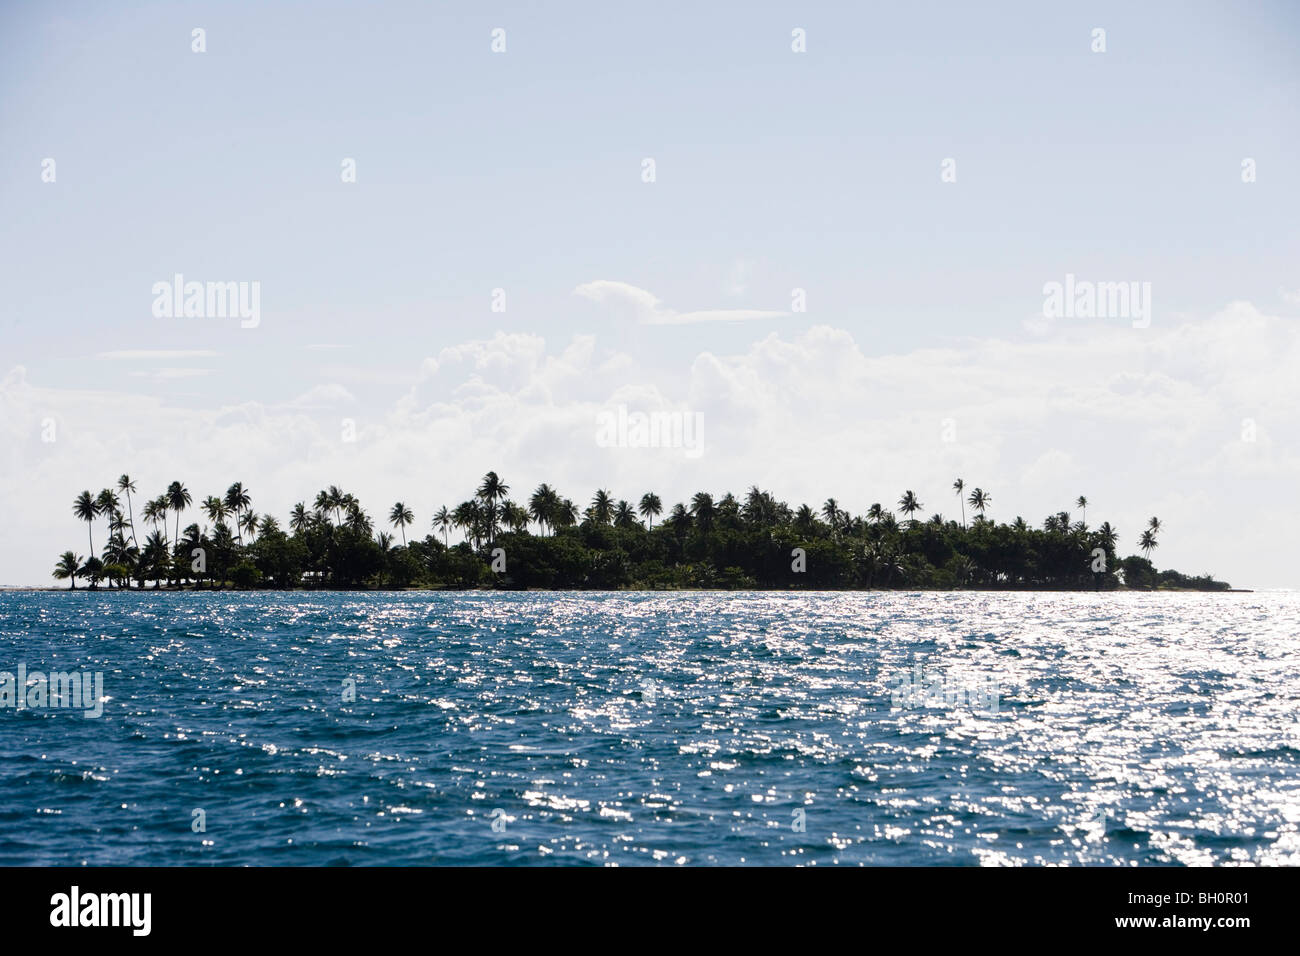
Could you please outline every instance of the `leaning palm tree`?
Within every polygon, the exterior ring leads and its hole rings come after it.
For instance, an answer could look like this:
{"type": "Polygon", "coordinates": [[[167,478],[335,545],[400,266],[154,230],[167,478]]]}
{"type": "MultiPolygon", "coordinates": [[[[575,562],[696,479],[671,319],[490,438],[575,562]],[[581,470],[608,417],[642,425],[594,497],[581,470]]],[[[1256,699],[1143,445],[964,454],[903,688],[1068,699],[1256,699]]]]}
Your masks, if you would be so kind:
{"type": "Polygon", "coordinates": [[[642,496],[639,503],[638,510],[642,517],[647,518],[649,523],[648,528],[653,529],[653,521],[655,517],[662,513],[662,502],[658,495],[654,493],[647,493],[642,496]]]}
{"type": "Polygon", "coordinates": [[[72,551],[66,551],[61,556],[53,572],[55,578],[60,580],[71,579],[71,590],[76,590],[75,579],[81,569],[82,559],[72,551]]]}
{"type": "Polygon", "coordinates": [[[1143,551],[1144,556],[1149,561],[1150,552],[1158,546],[1155,532],[1148,528],[1141,533],[1139,540],[1139,549],[1143,551]]]}
{"type": "Polygon", "coordinates": [[[119,477],[117,484],[118,490],[124,492],[127,498],[128,508],[128,516],[131,522],[132,532],[131,539],[133,544],[138,544],[134,534],[134,526],[133,509],[131,501],[131,494],[137,490],[134,482],[126,473],[119,477]]]}
{"type": "Polygon", "coordinates": [[[395,503],[390,511],[389,518],[390,523],[398,527],[402,535],[403,546],[406,547],[405,526],[414,521],[414,516],[412,510],[399,501],[395,503]]]}
{"type": "Polygon", "coordinates": [[[454,521],[451,514],[445,506],[441,506],[439,510],[433,515],[433,526],[435,530],[440,530],[444,536],[444,546],[447,547],[447,538],[448,532],[454,525],[454,521]]]}
{"type": "Polygon", "coordinates": [[[912,517],[916,511],[921,510],[924,506],[918,499],[915,493],[910,490],[906,490],[899,501],[899,506],[901,511],[908,516],[909,525],[914,525],[915,521],[912,517]]]}
{"type": "Polygon", "coordinates": [[[984,514],[987,507],[991,503],[992,499],[990,494],[977,487],[969,496],[968,501],[979,513],[980,519],[984,519],[984,514]]]}
{"type": "Polygon", "coordinates": [[[954,482],[952,487],[961,505],[962,521],[962,527],[965,528],[965,523],[964,512],[965,502],[963,498],[963,493],[965,485],[963,479],[959,478],[954,482]]]}
{"type": "Polygon", "coordinates": [[[88,490],[84,490],[74,501],[73,509],[75,517],[86,522],[88,527],[88,538],[90,546],[89,554],[94,555],[93,538],[93,522],[100,512],[98,503],[88,490]]]}
{"type": "Polygon", "coordinates": [[[190,493],[180,481],[173,481],[168,488],[166,494],[168,506],[176,515],[176,531],[175,540],[179,541],[180,537],[179,526],[180,515],[193,501],[190,493]]]}
{"type": "Polygon", "coordinates": [[[1076,507],[1080,508],[1082,513],[1081,519],[1086,526],[1086,510],[1088,503],[1087,497],[1080,495],[1076,501],[1076,507]]]}

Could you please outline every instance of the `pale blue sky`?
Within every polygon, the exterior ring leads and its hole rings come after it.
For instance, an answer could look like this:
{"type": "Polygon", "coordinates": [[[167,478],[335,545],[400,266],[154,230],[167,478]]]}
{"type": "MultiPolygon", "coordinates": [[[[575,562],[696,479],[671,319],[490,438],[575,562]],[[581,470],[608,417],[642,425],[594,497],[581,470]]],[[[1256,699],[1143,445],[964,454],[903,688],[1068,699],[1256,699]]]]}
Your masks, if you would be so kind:
{"type": "MultiPolygon", "coordinates": [[[[343,384],[361,412],[380,416],[411,389],[425,356],[499,332],[540,335],[553,355],[578,334],[594,334],[600,351],[636,356],[644,382],[686,389],[695,356],[740,354],[773,332],[789,340],[820,324],[847,332],[867,358],[981,341],[1040,342],[1025,321],[1042,310],[1042,284],[1065,276],[1152,283],[1157,330],[1245,299],[1266,314],[1296,315],[1281,291],[1300,289],[1300,12],[1294,3],[883,4],[729,3],[59,3],[5,3],[0,23],[0,375],[20,365],[30,386],[155,396],[166,407],[212,410],[248,402],[277,405],[320,385],[343,384]],[[149,287],[178,271],[192,279],[261,281],[262,325],[154,319],[149,287]],[[742,322],[657,327],[625,321],[572,290],[600,279],[648,290],[670,310],[789,309],[791,288],[807,289],[808,313],[742,322]],[[105,362],[98,353],[126,349],[217,352],[217,356],[105,362]],[[158,367],[203,368],[205,375],[154,379],[158,367]],[[356,158],[359,182],[340,183],[342,158],[356,158]],[[507,313],[488,311],[492,288],[507,289],[507,313]],[[956,158],[957,183],[940,183],[940,161],[956,158]],[[807,54],[790,52],[792,28],[807,30],[807,54]],[[492,28],[507,30],[507,53],[490,53],[492,28]],[[191,28],[206,29],[207,53],[191,53],[191,28]],[[1090,52],[1092,28],[1106,29],[1107,53],[1090,52]],[[1257,161],[1258,182],[1241,183],[1242,158],[1257,161]],[[657,183],[640,181],[642,158],[656,159],[657,183]],[[57,183],[41,183],[40,162],[56,159],[57,183]]],[[[1268,473],[1280,490],[1291,473],[1268,473]]]]}

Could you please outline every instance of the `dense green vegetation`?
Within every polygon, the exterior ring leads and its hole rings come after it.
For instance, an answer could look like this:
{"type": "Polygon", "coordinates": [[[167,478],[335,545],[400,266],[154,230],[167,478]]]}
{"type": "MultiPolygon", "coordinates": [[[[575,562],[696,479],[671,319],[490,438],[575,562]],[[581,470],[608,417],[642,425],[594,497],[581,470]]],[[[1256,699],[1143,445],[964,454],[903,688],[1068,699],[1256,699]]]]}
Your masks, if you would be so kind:
{"type": "Polygon", "coordinates": [[[1193,577],[1154,568],[1149,555],[1158,545],[1160,522],[1154,517],[1136,539],[1141,555],[1117,556],[1118,532],[1106,521],[1093,530],[1085,524],[1087,499],[1078,497],[1079,521],[1063,510],[1033,528],[1020,517],[1003,525],[986,517],[993,496],[977,487],[967,497],[962,479],[952,484],[962,520],[915,517],[925,507],[909,489],[898,500],[898,513],[874,503],[864,515],[851,515],[830,498],[817,511],[805,504],[793,508],[754,486],[742,499],[700,492],[665,512],[658,495],[646,493],[633,505],[599,489],[585,510],[542,483],[524,506],[508,498],[510,489],[495,472],[489,472],[473,497],[450,510],[444,506],[432,516],[432,534],[407,541],[416,516],[402,501],[391,506],[386,521],[402,538],[378,529],[356,498],[333,486],[294,506],[284,527],[273,515],[258,515],[242,482],[197,503],[179,480],[140,507],[144,533],[137,536],[133,480],[124,474],[113,489],[80,493],[72,512],[88,526],[89,560],[69,551],[62,554],[52,574],[75,588],[78,577],[94,587],[297,588],[742,588],[785,589],[937,588],[1070,589],[1157,588],[1228,589],[1208,575],[1193,577]],[[107,540],[101,555],[93,557],[95,522],[106,522],[107,540]],[[183,515],[196,509],[204,520],[181,526],[183,515]]]}

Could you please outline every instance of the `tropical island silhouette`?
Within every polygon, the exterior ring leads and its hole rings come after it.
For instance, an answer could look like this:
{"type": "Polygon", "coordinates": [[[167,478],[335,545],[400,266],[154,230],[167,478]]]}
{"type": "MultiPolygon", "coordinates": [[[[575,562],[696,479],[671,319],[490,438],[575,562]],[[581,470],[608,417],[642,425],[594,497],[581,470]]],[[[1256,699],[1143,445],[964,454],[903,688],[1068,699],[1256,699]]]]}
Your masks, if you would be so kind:
{"type": "Polygon", "coordinates": [[[1154,516],[1136,538],[1140,554],[1118,557],[1119,533],[1107,520],[1094,529],[1086,525],[1087,498],[1077,497],[1078,520],[1067,510],[1048,516],[1037,529],[1020,517],[1002,524],[987,517],[993,495],[958,478],[951,486],[962,518],[915,517],[925,507],[912,490],[903,491],[895,512],[876,502],[862,515],[851,514],[830,497],[816,510],[804,503],[795,508],[754,486],[740,500],[730,492],[717,499],[703,490],[666,512],[657,493],[644,493],[635,506],[599,488],[585,510],[544,482],[533,491],[526,506],[509,498],[509,485],[489,471],[472,497],[451,509],[442,506],[432,517],[432,533],[407,540],[416,515],[401,501],[388,510],[387,523],[394,531],[380,530],[356,498],[333,485],[293,507],[285,528],[274,515],[256,513],[248,489],[240,482],[197,503],[179,480],[155,498],[138,501],[135,481],[123,474],[112,488],[78,494],[71,510],[87,527],[90,558],[66,550],[52,573],[75,589],[79,578],[90,588],[185,589],[750,589],[1231,590],[1208,573],[1195,576],[1155,568],[1150,559],[1162,528],[1154,516]],[[104,519],[107,543],[95,557],[94,524],[104,519]],[[183,515],[195,509],[207,522],[181,525],[183,515]],[[148,532],[137,537],[135,505],[148,532]]]}

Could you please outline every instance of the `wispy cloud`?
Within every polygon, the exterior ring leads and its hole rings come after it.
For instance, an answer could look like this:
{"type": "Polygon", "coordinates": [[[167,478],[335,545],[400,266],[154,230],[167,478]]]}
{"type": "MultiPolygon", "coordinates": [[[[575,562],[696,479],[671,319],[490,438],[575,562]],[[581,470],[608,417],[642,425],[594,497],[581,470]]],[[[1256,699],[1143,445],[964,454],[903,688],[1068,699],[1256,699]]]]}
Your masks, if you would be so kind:
{"type": "Polygon", "coordinates": [[[100,360],[126,360],[139,361],[162,360],[174,360],[218,357],[221,353],[209,350],[118,350],[98,353],[95,357],[100,360]]]}
{"type": "Polygon", "coordinates": [[[356,402],[355,396],[343,386],[338,384],[323,384],[315,386],[286,404],[285,407],[302,410],[329,409],[356,402]]]}
{"type": "Polygon", "coordinates": [[[661,300],[646,290],[615,280],[597,280],[576,286],[574,293],[597,303],[623,307],[631,313],[639,323],[650,325],[677,325],[710,322],[734,322],[785,316],[787,312],[779,311],[744,309],[702,310],[682,312],[665,307],[661,300]]]}
{"type": "Polygon", "coordinates": [[[165,367],[144,371],[135,371],[128,373],[132,376],[157,381],[172,380],[196,377],[210,374],[210,369],[183,367],[165,367]]]}

